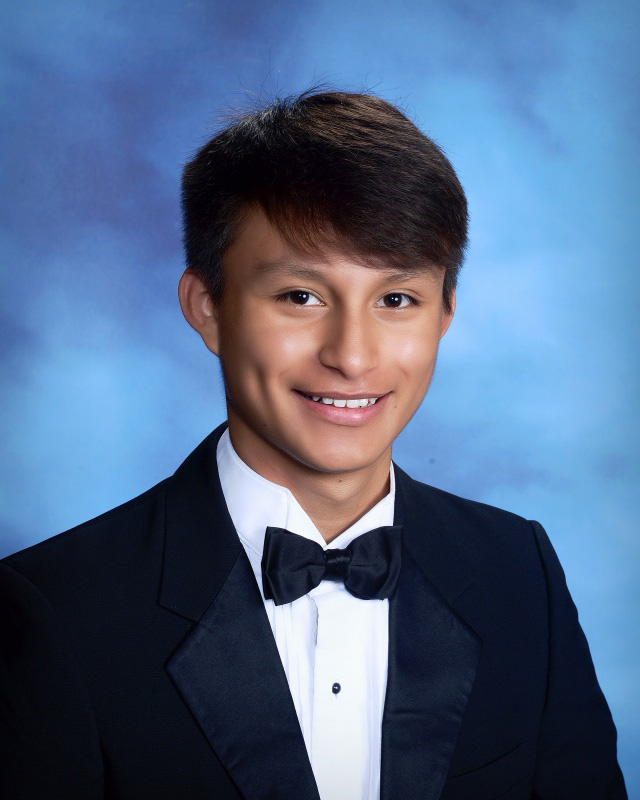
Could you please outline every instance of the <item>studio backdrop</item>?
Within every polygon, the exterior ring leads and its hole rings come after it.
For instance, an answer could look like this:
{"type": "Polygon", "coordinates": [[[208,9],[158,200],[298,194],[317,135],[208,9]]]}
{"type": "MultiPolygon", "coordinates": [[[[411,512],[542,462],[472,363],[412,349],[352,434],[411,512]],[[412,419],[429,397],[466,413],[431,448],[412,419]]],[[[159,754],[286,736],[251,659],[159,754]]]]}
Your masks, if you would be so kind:
{"type": "Polygon", "coordinates": [[[631,796],[640,795],[638,524],[639,439],[638,398],[639,106],[639,5],[631,0],[504,0],[488,3],[458,0],[219,2],[30,1],[4,4],[0,55],[3,192],[0,196],[2,434],[0,555],[6,555],[88,519],[140,493],[173,472],[185,456],[225,415],[218,364],[181,317],[175,287],[183,269],[178,186],[182,166],[230,112],[316,85],[374,92],[395,103],[445,149],[467,191],[471,217],[470,248],[459,286],[457,313],[441,347],[433,384],[423,405],[394,447],[396,463],[423,482],[539,520],[546,527],[563,563],[619,733],[620,758],[631,796]]]}

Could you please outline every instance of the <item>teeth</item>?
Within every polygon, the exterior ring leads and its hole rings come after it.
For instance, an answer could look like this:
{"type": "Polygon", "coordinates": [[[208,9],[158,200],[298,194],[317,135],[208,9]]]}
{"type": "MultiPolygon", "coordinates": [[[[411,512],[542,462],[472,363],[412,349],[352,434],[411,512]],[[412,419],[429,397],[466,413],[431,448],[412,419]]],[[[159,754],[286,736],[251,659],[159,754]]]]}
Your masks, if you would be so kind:
{"type": "Polygon", "coordinates": [[[314,396],[310,396],[313,401],[317,402],[321,401],[323,404],[332,405],[341,408],[345,407],[352,408],[364,407],[375,404],[378,398],[347,399],[349,400],[341,399],[336,399],[328,397],[314,396]]]}

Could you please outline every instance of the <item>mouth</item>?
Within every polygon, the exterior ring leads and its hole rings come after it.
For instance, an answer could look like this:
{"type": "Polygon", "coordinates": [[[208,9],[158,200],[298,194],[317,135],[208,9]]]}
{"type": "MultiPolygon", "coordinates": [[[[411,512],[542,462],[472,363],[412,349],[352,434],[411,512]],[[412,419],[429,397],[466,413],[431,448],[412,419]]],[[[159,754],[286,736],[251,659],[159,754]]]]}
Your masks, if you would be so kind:
{"type": "Polygon", "coordinates": [[[391,392],[377,396],[363,397],[353,397],[317,394],[308,394],[299,390],[294,390],[303,406],[314,418],[318,418],[326,422],[342,426],[356,427],[364,425],[380,414],[386,405],[391,392]]]}
{"type": "Polygon", "coordinates": [[[370,397],[365,397],[359,398],[336,395],[308,394],[296,389],[298,394],[315,403],[342,408],[356,409],[361,408],[365,408],[376,404],[382,395],[370,397]]]}

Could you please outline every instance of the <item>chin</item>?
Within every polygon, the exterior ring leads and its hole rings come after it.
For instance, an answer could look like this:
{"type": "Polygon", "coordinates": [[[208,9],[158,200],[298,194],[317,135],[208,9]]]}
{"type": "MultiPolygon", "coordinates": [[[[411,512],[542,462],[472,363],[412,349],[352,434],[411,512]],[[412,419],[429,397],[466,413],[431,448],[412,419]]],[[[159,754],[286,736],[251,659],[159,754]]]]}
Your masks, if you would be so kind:
{"type": "Polygon", "coordinates": [[[299,451],[292,454],[296,459],[310,468],[319,472],[333,473],[344,472],[352,472],[368,467],[380,457],[384,451],[372,453],[370,449],[359,451],[345,442],[343,447],[316,447],[312,449],[307,449],[303,452],[299,451]]]}

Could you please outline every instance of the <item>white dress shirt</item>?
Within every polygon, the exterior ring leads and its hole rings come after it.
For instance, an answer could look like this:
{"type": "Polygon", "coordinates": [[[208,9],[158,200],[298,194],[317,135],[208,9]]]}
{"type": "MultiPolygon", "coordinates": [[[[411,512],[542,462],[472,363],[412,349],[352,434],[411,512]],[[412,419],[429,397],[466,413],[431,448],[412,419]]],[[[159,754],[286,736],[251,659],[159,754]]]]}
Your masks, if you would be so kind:
{"type": "MultiPolygon", "coordinates": [[[[322,800],[379,800],[380,780],[381,725],[387,677],[388,645],[388,600],[361,600],[348,593],[341,582],[322,581],[318,587],[292,603],[276,606],[272,600],[263,600],[285,672],[311,764],[322,800]]],[[[217,461],[222,489],[230,515],[251,564],[259,587],[262,593],[261,563],[266,526],[281,527],[316,542],[326,549],[328,545],[289,489],[268,481],[247,466],[235,453],[227,429],[220,439],[217,449],[217,461]]],[[[344,548],[355,538],[368,530],[393,524],[395,492],[393,464],[390,470],[390,493],[330,544],[331,548],[344,548]]]]}

